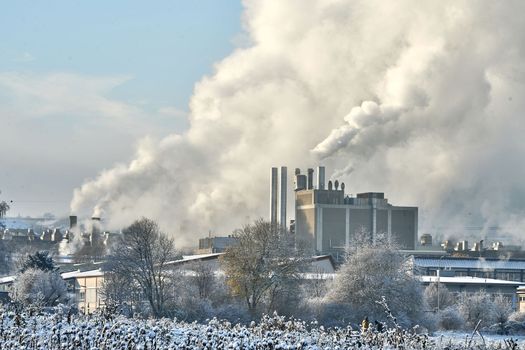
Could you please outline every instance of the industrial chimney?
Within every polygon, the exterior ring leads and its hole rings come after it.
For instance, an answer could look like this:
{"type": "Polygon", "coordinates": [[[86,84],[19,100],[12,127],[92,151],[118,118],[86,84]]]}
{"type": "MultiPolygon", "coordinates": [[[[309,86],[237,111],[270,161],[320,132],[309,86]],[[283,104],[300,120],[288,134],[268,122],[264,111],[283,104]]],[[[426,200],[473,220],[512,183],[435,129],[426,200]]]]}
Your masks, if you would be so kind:
{"type": "Polygon", "coordinates": [[[317,171],[317,177],[318,189],[320,190],[324,190],[325,188],[325,167],[323,166],[318,166],[317,171]]]}
{"type": "Polygon", "coordinates": [[[314,186],[313,185],[313,177],[314,169],[310,168],[308,168],[307,173],[307,189],[312,190],[314,186]]]}
{"type": "Polygon", "coordinates": [[[273,226],[277,223],[277,216],[278,186],[278,168],[274,167],[273,166],[271,170],[271,174],[270,203],[270,221],[273,226]]]}
{"type": "Polygon", "coordinates": [[[69,226],[69,230],[71,230],[75,228],[76,228],[77,224],[77,216],[71,215],[73,216],[69,216],[70,225],[69,226]]]}
{"type": "Polygon", "coordinates": [[[282,231],[283,232],[285,232],[286,228],[287,218],[286,212],[287,206],[287,167],[283,166],[281,167],[280,188],[280,223],[282,231]]]}

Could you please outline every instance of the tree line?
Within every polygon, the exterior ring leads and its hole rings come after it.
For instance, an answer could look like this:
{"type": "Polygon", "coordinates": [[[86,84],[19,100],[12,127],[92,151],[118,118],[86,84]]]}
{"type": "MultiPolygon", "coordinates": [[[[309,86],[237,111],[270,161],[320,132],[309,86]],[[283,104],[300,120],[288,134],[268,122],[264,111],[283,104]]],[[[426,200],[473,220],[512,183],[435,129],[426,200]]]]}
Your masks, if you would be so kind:
{"type": "MultiPolygon", "coordinates": [[[[512,311],[509,301],[502,297],[495,298],[483,292],[453,298],[443,285],[438,289],[432,284],[425,290],[413,274],[408,260],[386,236],[377,235],[372,242],[364,231],[357,234],[344,262],[335,275],[328,275],[308,268],[312,260],[312,253],[305,244],[296,241],[289,232],[283,232],[280,227],[260,219],[235,232],[238,244],[227,249],[215,266],[202,261],[180,264],[181,254],[177,251],[173,239],[161,231],[158,225],[150,219],[142,218],[124,229],[117,243],[112,247],[104,265],[104,284],[101,291],[104,298],[104,313],[109,317],[115,314],[122,314],[147,317],[174,317],[188,321],[203,321],[214,316],[234,322],[247,322],[258,319],[261,315],[276,312],[280,314],[318,322],[328,326],[359,325],[363,319],[405,327],[419,325],[427,329],[441,328],[448,329],[474,327],[480,318],[487,327],[498,322],[501,326],[510,319],[512,311]],[[442,309],[436,311],[437,299],[442,309]]],[[[28,257],[20,269],[11,294],[15,301],[24,305],[55,305],[67,300],[67,292],[49,256],[40,254],[28,257]]]]}

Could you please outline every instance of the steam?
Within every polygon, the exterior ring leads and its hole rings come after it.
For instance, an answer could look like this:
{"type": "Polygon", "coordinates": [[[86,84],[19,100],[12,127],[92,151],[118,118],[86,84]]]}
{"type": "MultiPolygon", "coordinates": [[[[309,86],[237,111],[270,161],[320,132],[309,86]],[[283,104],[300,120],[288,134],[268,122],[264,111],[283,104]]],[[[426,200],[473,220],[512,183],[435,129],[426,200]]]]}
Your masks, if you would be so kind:
{"type": "Polygon", "coordinates": [[[522,184],[525,173],[525,143],[520,141],[524,134],[525,24],[519,17],[525,6],[523,2],[438,2],[404,1],[392,3],[381,1],[271,1],[245,0],[244,20],[249,46],[238,49],[216,65],[214,74],[197,82],[190,106],[190,127],[186,134],[169,136],[161,140],[145,139],[140,142],[134,160],[107,170],[75,190],[71,206],[73,213],[90,215],[93,208],[113,227],[121,227],[142,216],[152,217],[181,244],[193,244],[210,230],[217,234],[225,234],[258,216],[267,216],[269,170],[271,166],[308,167],[321,162],[347,185],[349,192],[384,191],[393,204],[420,206],[420,231],[453,230],[466,226],[479,226],[481,236],[486,235],[490,227],[499,226],[511,235],[524,229],[525,190],[522,184]]]}

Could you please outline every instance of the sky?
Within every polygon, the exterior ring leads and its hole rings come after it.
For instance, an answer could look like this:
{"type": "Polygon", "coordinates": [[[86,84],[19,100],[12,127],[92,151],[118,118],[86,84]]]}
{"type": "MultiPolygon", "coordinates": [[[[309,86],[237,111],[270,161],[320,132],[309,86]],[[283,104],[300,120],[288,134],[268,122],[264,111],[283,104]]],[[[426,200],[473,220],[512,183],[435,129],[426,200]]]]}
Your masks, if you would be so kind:
{"type": "Polygon", "coordinates": [[[48,211],[58,215],[67,215],[74,188],[87,179],[94,178],[101,170],[130,159],[139,140],[144,136],[161,137],[171,133],[183,133],[188,127],[188,103],[196,82],[213,71],[213,64],[242,43],[241,6],[239,1],[204,0],[200,1],[99,1],[77,2],[61,0],[49,2],[19,1],[4,1],[0,14],[0,200],[13,201],[9,215],[38,216],[48,211]]]}

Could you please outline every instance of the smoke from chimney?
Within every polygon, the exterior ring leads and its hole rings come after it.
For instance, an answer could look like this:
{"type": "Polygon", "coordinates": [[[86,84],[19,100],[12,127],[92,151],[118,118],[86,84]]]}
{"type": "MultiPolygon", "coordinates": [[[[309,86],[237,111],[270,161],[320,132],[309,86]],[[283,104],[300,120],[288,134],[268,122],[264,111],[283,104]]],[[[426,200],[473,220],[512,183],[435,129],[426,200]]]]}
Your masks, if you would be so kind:
{"type": "MultiPolygon", "coordinates": [[[[373,190],[388,192],[392,202],[419,206],[426,215],[418,222],[422,231],[429,232],[436,226],[480,226],[482,232],[496,225],[518,234],[525,228],[525,191],[523,187],[525,146],[521,141],[525,126],[521,117],[525,108],[525,39],[525,22],[515,14],[525,12],[524,2],[424,2],[414,0],[387,6],[383,0],[320,2],[246,0],[244,6],[246,47],[239,47],[215,66],[215,71],[196,84],[190,105],[189,130],[181,135],[171,135],[161,140],[143,139],[133,160],[104,171],[95,179],[87,181],[75,191],[71,205],[72,212],[87,216],[95,209],[103,211],[110,227],[120,228],[143,216],[157,220],[164,230],[174,235],[178,243],[194,243],[194,232],[227,231],[242,226],[245,217],[266,216],[268,199],[267,174],[272,164],[293,164],[303,168],[322,159],[322,164],[335,171],[331,176],[352,185],[352,192],[373,190]]],[[[308,178],[308,187],[313,187],[313,179],[308,178]]]]}

